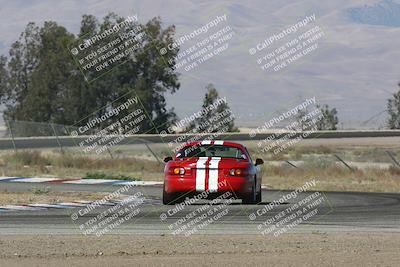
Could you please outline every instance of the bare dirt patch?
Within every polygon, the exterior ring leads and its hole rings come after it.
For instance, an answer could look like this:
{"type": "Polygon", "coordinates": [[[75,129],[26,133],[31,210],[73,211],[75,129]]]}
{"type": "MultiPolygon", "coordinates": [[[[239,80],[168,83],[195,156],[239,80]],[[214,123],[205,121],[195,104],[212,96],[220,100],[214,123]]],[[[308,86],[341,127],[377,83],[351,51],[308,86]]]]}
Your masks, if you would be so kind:
{"type": "Polygon", "coordinates": [[[42,188],[37,191],[33,190],[30,192],[14,192],[0,191],[0,205],[13,205],[38,203],[43,204],[53,204],[63,202],[67,202],[80,200],[87,201],[92,201],[100,199],[105,195],[101,193],[77,192],[46,192],[46,188],[42,188]]]}
{"type": "Polygon", "coordinates": [[[261,266],[397,266],[400,259],[400,233],[360,233],[342,233],[288,234],[282,235],[277,238],[257,235],[198,235],[187,237],[179,237],[167,235],[109,235],[99,238],[74,235],[47,235],[43,236],[31,235],[26,236],[20,235],[0,236],[0,266],[156,266],[242,266],[246,265],[261,266]]]}

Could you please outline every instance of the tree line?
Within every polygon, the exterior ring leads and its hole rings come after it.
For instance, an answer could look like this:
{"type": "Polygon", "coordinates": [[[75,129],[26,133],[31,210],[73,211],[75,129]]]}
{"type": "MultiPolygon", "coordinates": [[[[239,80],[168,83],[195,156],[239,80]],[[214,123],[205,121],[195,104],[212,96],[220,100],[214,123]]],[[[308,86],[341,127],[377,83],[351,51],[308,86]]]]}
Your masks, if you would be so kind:
{"type": "MultiPolygon", "coordinates": [[[[120,23],[125,19],[114,14],[109,14],[100,23],[93,15],[84,15],[81,20],[79,34],[75,35],[71,33],[64,27],[52,21],[45,22],[41,28],[34,23],[29,23],[19,37],[11,46],[8,57],[0,56],[0,100],[5,107],[4,120],[19,121],[46,122],[62,125],[69,125],[84,124],[94,118],[102,115],[107,111],[105,107],[113,108],[121,105],[127,95],[133,90],[140,99],[149,119],[143,121],[141,127],[144,131],[155,132],[154,125],[158,125],[161,130],[166,128],[176,120],[176,115],[173,109],[167,109],[164,94],[176,92],[180,87],[177,73],[171,67],[164,63],[175,59],[179,49],[172,49],[162,56],[158,52],[157,47],[166,47],[174,42],[175,26],[170,26],[162,29],[160,17],[152,19],[141,27],[148,33],[142,38],[143,46],[134,52],[130,59],[110,71],[105,78],[100,79],[87,83],[74,61],[68,46],[76,42],[83,36],[92,36],[100,33],[116,23],[120,23]]],[[[128,109],[118,116],[125,116],[133,111],[128,109]]],[[[105,121],[99,128],[111,122],[105,121]]]]}
{"type": "MultiPolygon", "coordinates": [[[[141,48],[136,50],[125,63],[115,67],[104,77],[88,84],[73,59],[68,47],[84,36],[93,36],[100,33],[114,25],[124,21],[123,17],[110,13],[100,21],[94,15],[83,15],[81,20],[79,33],[75,35],[54,21],[47,21],[41,27],[31,21],[17,39],[11,46],[8,57],[0,55],[0,101],[5,107],[3,115],[5,121],[20,121],[43,122],[61,125],[71,125],[84,124],[96,117],[102,116],[107,111],[106,107],[115,107],[121,105],[126,95],[134,91],[141,101],[143,108],[147,112],[148,119],[142,121],[140,127],[143,132],[154,133],[167,129],[177,121],[177,116],[173,108],[168,109],[165,97],[167,93],[173,94],[180,89],[179,75],[173,67],[180,48],[174,44],[175,29],[173,25],[163,27],[160,17],[153,18],[143,25],[137,22],[131,27],[141,26],[146,33],[141,40],[141,48]],[[159,49],[163,47],[174,47],[161,56],[159,49]]],[[[388,100],[389,128],[400,129],[400,91],[388,100]]],[[[319,106],[325,118],[318,125],[319,130],[336,130],[339,121],[336,108],[331,109],[326,105],[319,106]]],[[[218,96],[218,92],[212,85],[208,85],[203,105],[210,105],[218,96]]],[[[228,131],[238,131],[232,119],[228,126],[228,131]]],[[[35,136],[35,127],[27,126],[24,130],[35,136]]],[[[231,108],[226,104],[214,112],[222,112],[231,108]]],[[[128,109],[117,116],[125,116],[130,113],[132,109],[128,109]]],[[[192,123],[201,124],[208,118],[203,118],[192,123]]],[[[111,122],[104,121],[104,125],[97,125],[100,129],[111,122]]],[[[193,129],[196,125],[190,125],[187,130],[193,129]]],[[[212,116],[212,114],[205,114],[206,117],[212,116]]]]}

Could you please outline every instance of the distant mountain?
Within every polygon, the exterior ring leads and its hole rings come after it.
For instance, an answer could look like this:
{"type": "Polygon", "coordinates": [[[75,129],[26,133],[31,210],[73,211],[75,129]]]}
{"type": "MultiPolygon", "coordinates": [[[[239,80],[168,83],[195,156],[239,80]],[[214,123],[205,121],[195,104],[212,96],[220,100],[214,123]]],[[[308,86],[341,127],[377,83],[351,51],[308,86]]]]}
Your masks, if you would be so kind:
{"type": "MultiPolygon", "coordinates": [[[[168,108],[174,107],[179,117],[189,116],[200,108],[207,84],[212,82],[219,91],[221,96],[226,96],[230,106],[235,114],[239,126],[259,126],[272,117],[292,108],[306,98],[315,97],[321,102],[337,108],[341,125],[346,128],[378,128],[384,125],[387,116],[385,112],[387,100],[398,88],[397,84],[400,80],[400,51],[398,47],[400,40],[400,0],[302,0],[282,0],[276,1],[254,0],[249,1],[235,0],[208,1],[204,0],[81,0],[77,1],[65,0],[0,0],[0,55],[7,55],[9,48],[23,30],[30,20],[40,24],[47,20],[53,20],[66,27],[70,32],[78,33],[82,14],[93,14],[100,19],[111,11],[123,16],[138,14],[140,22],[145,22],[155,16],[161,16],[164,26],[175,24],[177,32],[176,37],[187,34],[204,25],[217,16],[227,15],[227,22],[222,26],[229,25],[235,32],[228,49],[188,72],[180,70],[181,89],[172,95],[167,95],[168,108]],[[274,34],[303,19],[307,15],[315,14],[317,19],[306,28],[318,26],[326,33],[320,40],[318,49],[298,60],[280,72],[266,73],[257,65],[257,56],[249,55],[249,49],[274,34]],[[53,10],[62,10],[61,14],[53,10]]],[[[207,34],[202,34],[183,44],[181,49],[185,50],[205,38],[207,34]]],[[[293,34],[286,38],[294,38],[293,34]]]]}
{"type": "Polygon", "coordinates": [[[362,7],[349,8],[347,11],[350,18],[354,21],[358,23],[373,25],[379,25],[393,27],[400,27],[400,4],[395,2],[391,0],[384,0],[374,5],[370,6],[366,5],[362,7]]]}

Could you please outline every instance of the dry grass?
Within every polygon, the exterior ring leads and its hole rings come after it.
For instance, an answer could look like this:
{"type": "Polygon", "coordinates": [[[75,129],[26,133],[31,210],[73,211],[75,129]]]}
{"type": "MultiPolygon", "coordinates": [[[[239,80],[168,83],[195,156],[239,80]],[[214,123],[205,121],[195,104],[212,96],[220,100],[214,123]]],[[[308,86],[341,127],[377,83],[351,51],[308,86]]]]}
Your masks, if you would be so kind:
{"type": "Polygon", "coordinates": [[[400,150],[395,146],[379,146],[375,147],[367,146],[346,146],[308,145],[300,144],[289,148],[276,155],[273,153],[262,153],[253,142],[246,144],[254,158],[263,158],[266,163],[263,168],[264,170],[263,183],[271,188],[278,189],[292,189],[299,186],[312,179],[320,181],[314,190],[339,191],[391,192],[400,192],[400,168],[394,166],[392,161],[387,154],[388,149],[400,162],[400,150]],[[334,153],[338,155],[346,162],[354,166],[351,162],[358,163],[358,162],[385,163],[386,165],[393,165],[387,168],[369,167],[361,169],[353,167],[354,171],[349,170],[341,163],[337,164],[338,160],[334,157],[334,153]],[[303,161],[304,163],[297,169],[287,164],[279,166],[268,164],[268,161],[286,161],[303,161]]]}
{"type": "Polygon", "coordinates": [[[347,161],[368,162],[392,162],[386,151],[390,151],[396,158],[400,160],[400,149],[391,147],[359,147],[355,146],[351,147],[337,147],[321,145],[314,146],[296,145],[288,148],[277,154],[273,153],[273,150],[266,153],[262,151],[263,147],[259,148],[253,143],[247,144],[248,149],[254,158],[262,158],[265,160],[303,160],[311,155],[318,156],[326,156],[336,154],[341,155],[342,158],[347,161]]]}
{"type": "Polygon", "coordinates": [[[88,201],[92,201],[100,199],[105,195],[99,193],[79,192],[50,192],[37,194],[33,189],[31,192],[14,192],[0,191],[0,205],[9,205],[30,204],[34,203],[47,204],[51,204],[81,200],[88,201]]]}
{"type": "MultiPolygon", "coordinates": [[[[336,159],[330,154],[337,153],[346,161],[350,158],[348,155],[367,157],[367,155],[379,154],[377,158],[383,157],[384,148],[366,150],[366,148],[361,148],[346,151],[320,145],[309,147],[295,147],[277,155],[275,159],[288,160],[300,159],[305,162],[298,169],[287,165],[276,166],[267,163],[272,157],[266,157],[255,151],[251,152],[254,158],[259,157],[264,159],[266,163],[263,167],[264,171],[263,183],[274,189],[292,189],[302,185],[307,181],[314,179],[320,181],[314,190],[342,191],[391,192],[400,192],[400,168],[394,166],[387,168],[368,168],[349,170],[341,164],[336,164],[336,159]]],[[[99,178],[128,179],[153,180],[161,181],[163,177],[163,171],[164,165],[153,160],[145,159],[140,156],[136,157],[132,154],[114,158],[86,156],[71,152],[62,154],[54,151],[21,151],[17,153],[8,152],[0,155],[0,175],[7,176],[22,176],[26,177],[39,176],[53,176],[67,178],[82,178],[95,176],[99,178]]]]}
{"type": "Polygon", "coordinates": [[[132,158],[99,158],[70,153],[64,153],[31,151],[21,151],[17,153],[6,153],[0,156],[0,174],[3,176],[23,176],[27,177],[36,176],[56,176],[68,178],[84,178],[90,173],[96,172],[113,177],[132,177],[132,179],[147,179],[151,177],[161,179],[163,170],[163,165],[151,160],[132,158]]]}
{"type": "Polygon", "coordinates": [[[271,166],[267,164],[264,167],[264,175],[263,183],[273,189],[292,189],[301,186],[306,182],[315,179],[319,183],[311,190],[332,191],[349,191],[372,192],[400,192],[400,168],[393,167],[388,169],[367,168],[362,170],[356,168],[352,171],[344,167],[333,164],[326,164],[319,166],[316,164],[306,164],[300,168],[296,168],[289,166],[271,166]]]}

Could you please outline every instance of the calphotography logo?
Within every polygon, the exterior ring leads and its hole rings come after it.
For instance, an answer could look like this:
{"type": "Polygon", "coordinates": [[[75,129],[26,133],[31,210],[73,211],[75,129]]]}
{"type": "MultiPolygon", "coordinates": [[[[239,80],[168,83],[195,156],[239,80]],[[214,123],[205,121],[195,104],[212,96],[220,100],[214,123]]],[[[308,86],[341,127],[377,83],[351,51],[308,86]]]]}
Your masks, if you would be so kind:
{"type": "Polygon", "coordinates": [[[312,192],[308,194],[304,193],[316,185],[318,181],[312,180],[307,182],[302,186],[291,192],[283,195],[277,199],[275,199],[270,203],[261,208],[257,209],[256,212],[249,214],[249,220],[254,221],[259,221],[258,218],[264,220],[263,222],[258,224],[257,228],[264,237],[269,234],[275,237],[287,232],[309,220],[315,220],[317,215],[322,215],[327,211],[325,206],[329,206],[326,198],[321,192],[312,192]],[[290,206],[281,208],[286,203],[290,203],[290,206]]]}
{"type": "Polygon", "coordinates": [[[306,27],[315,22],[316,18],[315,13],[310,16],[307,16],[302,20],[290,26],[278,33],[276,33],[270,36],[262,42],[258,43],[255,48],[251,48],[249,52],[252,56],[258,53],[257,63],[263,71],[277,72],[286,68],[290,65],[309,54],[320,46],[320,40],[325,34],[321,27],[317,25],[310,29],[306,27]]]}
{"type": "Polygon", "coordinates": [[[71,44],[72,47],[70,51],[76,63],[88,82],[92,82],[109,71],[131,58],[143,48],[143,43],[145,42],[146,34],[143,27],[138,22],[138,15],[130,15],[125,20],[116,23],[103,30],[96,33],[87,33],[75,43],[71,44]]]}
{"type": "Polygon", "coordinates": [[[76,212],[71,215],[71,219],[77,224],[79,224],[79,228],[83,235],[92,235],[99,237],[121,226],[122,224],[134,219],[140,214],[142,206],[146,200],[146,197],[140,192],[136,192],[135,194],[128,196],[122,194],[129,191],[130,188],[136,185],[128,184],[107,195],[101,199],[97,200],[85,205],[76,212]],[[88,215],[94,213],[96,216],[86,218],[88,215]]]}
{"type": "Polygon", "coordinates": [[[191,198],[187,197],[183,202],[168,210],[167,212],[160,215],[160,220],[169,223],[168,228],[173,235],[184,235],[186,237],[204,230],[211,224],[212,224],[219,220],[223,219],[229,212],[229,206],[235,198],[231,192],[225,192],[208,203],[196,206],[194,210],[186,210],[190,207],[203,199],[206,199],[211,192],[207,190],[197,194],[191,198]],[[178,213],[185,215],[181,218],[170,223],[171,219],[175,217],[178,213]]]}
{"type": "Polygon", "coordinates": [[[78,144],[79,148],[86,154],[94,153],[98,155],[109,151],[112,147],[120,145],[130,136],[134,135],[143,131],[141,127],[147,119],[144,110],[139,103],[139,100],[137,96],[133,96],[129,93],[117,100],[122,104],[117,104],[115,108],[111,105],[104,107],[93,114],[93,118],[89,119],[85,124],[78,126],[78,130],[73,131],[69,134],[73,137],[84,136],[84,138],[78,144]],[[98,114],[103,114],[99,116],[98,114]]]}
{"type": "Polygon", "coordinates": [[[233,126],[235,115],[228,107],[226,97],[222,98],[217,97],[213,102],[206,106],[205,105],[199,110],[189,115],[182,118],[165,130],[160,132],[161,138],[166,138],[170,134],[177,132],[182,132],[179,136],[168,142],[168,146],[172,151],[173,153],[177,153],[185,144],[198,141],[198,142],[203,141],[209,142],[218,138],[224,133],[230,131],[233,126]]]}
{"type": "Polygon", "coordinates": [[[358,266],[400,266],[400,0],[301,1],[289,0],[282,1],[106,0],[87,1],[51,0],[1,0],[0,63],[0,266],[358,266]]]}
{"type": "Polygon", "coordinates": [[[227,22],[228,18],[226,14],[219,16],[217,16],[201,27],[191,32],[181,35],[183,36],[178,37],[176,42],[170,44],[166,47],[160,48],[160,54],[164,56],[170,51],[174,51],[181,47],[184,47],[177,53],[176,58],[172,58],[167,61],[169,66],[176,70],[188,72],[198,68],[202,64],[219,55],[226,51],[231,45],[235,33],[232,27],[227,22]],[[189,44],[189,43],[197,42],[194,44],[189,44]]]}

